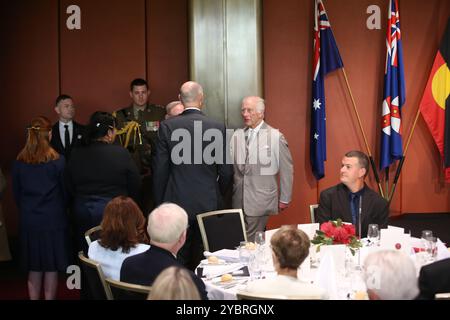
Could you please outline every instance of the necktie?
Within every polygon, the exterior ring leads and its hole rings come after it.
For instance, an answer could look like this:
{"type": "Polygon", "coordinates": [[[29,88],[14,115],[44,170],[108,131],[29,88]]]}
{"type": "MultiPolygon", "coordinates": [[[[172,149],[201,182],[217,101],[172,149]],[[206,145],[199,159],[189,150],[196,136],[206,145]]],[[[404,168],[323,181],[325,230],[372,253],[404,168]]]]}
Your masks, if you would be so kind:
{"type": "Polygon", "coordinates": [[[64,147],[66,151],[69,149],[70,145],[70,137],[67,123],[66,125],[64,125],[65,130],[64,137],[64,147]]]}
{"type": "Polygon", "coordinates": [[[251,139],[252,131],[254,130],[248,128],[247,133],[245,136],[245,140],[246,146],[245,144],[246,159],[245,163],[247,164],[248,163],[249,153],[249,144],[251,139]]]}
{"type": "Polygon", "coordinates": [[[358,202],[359,198],[358,194],[350,193],[350,201],[352,218],[352,222],[355,227],[357,222],[358,208],[358,202]]]}

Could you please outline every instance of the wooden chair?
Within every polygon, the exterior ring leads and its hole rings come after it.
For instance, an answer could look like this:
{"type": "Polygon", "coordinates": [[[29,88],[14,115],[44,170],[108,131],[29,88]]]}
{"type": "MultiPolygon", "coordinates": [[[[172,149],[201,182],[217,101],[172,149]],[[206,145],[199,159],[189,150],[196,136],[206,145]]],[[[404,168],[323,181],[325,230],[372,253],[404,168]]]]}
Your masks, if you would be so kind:
{"type": "Polygon", "coordinates": [[[87,286],[89,290],[91,298],[95,300],[113,300],[113,297],[109,287],[108,287],[106,283],[104,274],[101,267],[99,263],[93,260],[86,257],[81,250],[78,255],[81,265],[82,271],[84,272],[85,278],[82,284],[87,286]]]}
{"type": "Polygon", "coordinates": [[[239,246],[241,241],[247,241],[244,218],[242,209],[230,209],[226,210],[212,211],[197,215],[197,219],[199,226],[205,250],[213,252],[222,249],[234,249],[239,246]]]}
{"type": "Polygon", "coordinates": [[[319,205],[317,204],[313,204],[309,206],[310,210],[310,217],[311,223],[316,223],[316,212],[319,205]]]}
{"type": "Polygon", "coordinates": [[[100,231],[102,230],[100,225],[90,229],[85,232],[85,238],[88,245],[88,246],[94,241],[100,238],[100,231]]]}
{"type": "Polygon", "coordinates": [[[107,277],[106,282],[112,294],[114,300],[146,300],[151,290],[151,286],[146,286],[135,284],[128,283],[111,279],[107,277]]]}
{"type": "Polygon", "coordinates": [[[450,300],[450,292],[446,293],[436,293],[435,296],[435,300],[450,300]]]}

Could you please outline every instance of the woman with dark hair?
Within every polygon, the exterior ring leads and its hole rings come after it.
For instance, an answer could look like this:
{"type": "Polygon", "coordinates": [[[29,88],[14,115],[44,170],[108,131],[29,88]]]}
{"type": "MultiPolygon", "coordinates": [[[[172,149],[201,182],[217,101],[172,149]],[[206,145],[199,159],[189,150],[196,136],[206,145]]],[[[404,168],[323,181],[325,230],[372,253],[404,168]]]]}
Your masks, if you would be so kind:
{"type": "Polygon", "coordinates": [[[123,260],[128,257],[145,251],[149,249],[148,238],[145,228],[145,219],[137,204],[129,197],[120,196],[113,199],[106,205],[101,226],[102,227],[99,240],[92,242],[89,246],[88,257],[100,263],[103,271],[106,277],[116,280],[120,280],[120,270],[123,260]]]}
{"type": "Polygon", "coordinates": [[[14,164],[12,173],[14,197],[20,212],[19,224],[21,265],[28,273],[28,291],[31,300],[40,299],[42,283],[44,281],[44,295],[46,300],[55,299],[57,287],[58,271],[65,272],[68,264],[68,241],[66,208],[63,175],[65,164],[64,157],[59,155],[49,144],[52,125],[46,117],[38,117],[33,120],[28,128],[26,145],[19,154],[14,164]]]}
{"type": "Polygon", "coordinates": [[[101,223],[105,206],[112,198],[122,195],[136,199],[140,184],[140,177],[136,166],[127,150],[121,146],[113,144],[116,131],[114,118],[110,113],[98,111],[92,114],[88,125],[85,146],[74,150],[68,163],[67,178],[67,186],[69,191],[74,198],[73,207],[73,213],[77,227],[78,247],[87,253],[87,244],[84,239],[84,233],[89,229],[101,223]]]}

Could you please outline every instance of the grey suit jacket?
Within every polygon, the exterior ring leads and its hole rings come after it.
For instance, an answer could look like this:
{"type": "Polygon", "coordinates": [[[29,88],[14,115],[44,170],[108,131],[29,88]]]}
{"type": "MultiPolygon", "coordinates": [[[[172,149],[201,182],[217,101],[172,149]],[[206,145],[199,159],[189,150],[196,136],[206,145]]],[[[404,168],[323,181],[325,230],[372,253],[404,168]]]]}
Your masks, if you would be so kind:
{"type": "Polygon", "coordinates": [[[293,163],[290,151],[286,140],[279,130],[270,127],[267,123],[263,123],[256,136],[251,139],[248,148],[248,154],[246,148],[246,139],[247,129],[238,129],[233,135],[230,144],[231,156],[233,160],[234,170],[233,196],[232,200],[233,208],[242,208],[247,216],[253,216],[276,215],[278,212],[278,202],[290,203],[292,197],[293,175],[293,163]]]}

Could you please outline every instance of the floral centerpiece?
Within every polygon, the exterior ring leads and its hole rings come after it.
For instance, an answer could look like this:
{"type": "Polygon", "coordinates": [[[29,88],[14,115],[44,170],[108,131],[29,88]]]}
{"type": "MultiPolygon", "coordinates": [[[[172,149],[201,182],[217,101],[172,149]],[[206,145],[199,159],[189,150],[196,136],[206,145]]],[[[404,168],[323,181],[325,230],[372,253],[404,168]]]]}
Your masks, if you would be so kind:
{"type": "Polygon", "coordinates": [[[320,230],[316,230],[316,234],[311,243],[317,245],[317,252],[320,251],[320,247],[323,245],[328,245],[343,244],[347,245],[353,255],[358,248],[362,247],[361,241],[356,237],[355,232],[355,226],[351,224],[344,224],[340,218],[335,221],[329,221],[322,224],[321,223],[320,230]]]}

